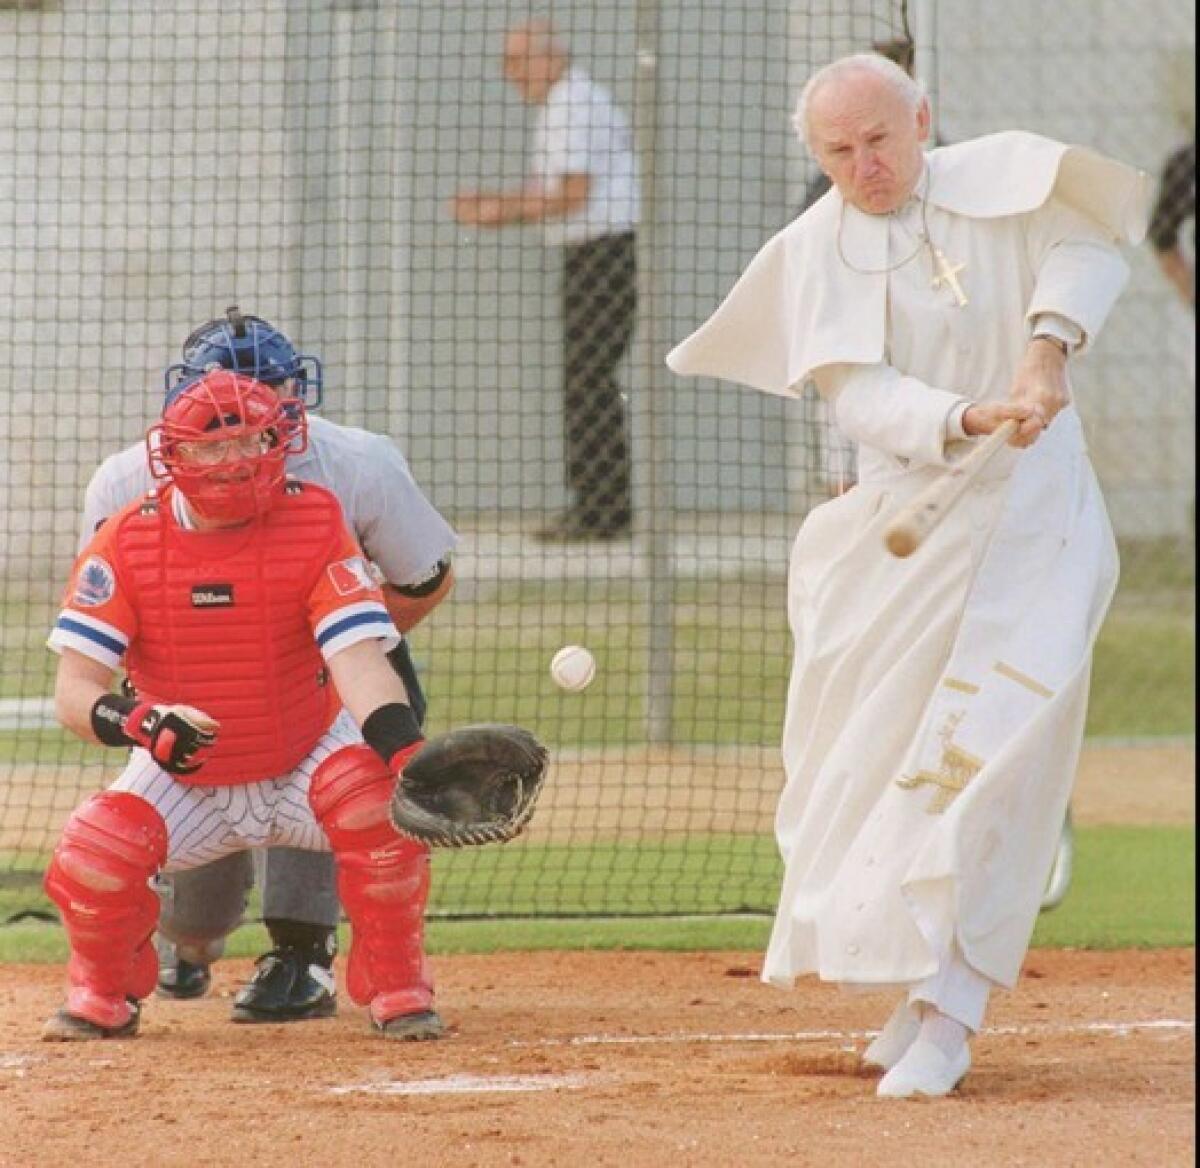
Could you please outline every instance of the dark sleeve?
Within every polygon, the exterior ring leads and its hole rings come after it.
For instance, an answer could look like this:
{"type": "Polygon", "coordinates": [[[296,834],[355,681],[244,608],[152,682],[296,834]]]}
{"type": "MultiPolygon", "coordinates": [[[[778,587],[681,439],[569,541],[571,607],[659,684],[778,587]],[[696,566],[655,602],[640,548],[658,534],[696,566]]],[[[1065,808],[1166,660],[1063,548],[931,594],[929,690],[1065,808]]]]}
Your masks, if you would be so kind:
{"type": "Polygon", "coordinates": [[[806,211],[829,190],[832,184],[826,175],[819,170],[806,184],[803,204],[798,213],[802,213],[806,211]]]}
{"type": "Polygon", "coordinates": [[[1148,232],[1148,236],[1155,249],[1161,252],[1172,250],[1177,246],[1181,224],[1195,213],[1195,143],[1173,153],[1165,164],[1148,232]]]}

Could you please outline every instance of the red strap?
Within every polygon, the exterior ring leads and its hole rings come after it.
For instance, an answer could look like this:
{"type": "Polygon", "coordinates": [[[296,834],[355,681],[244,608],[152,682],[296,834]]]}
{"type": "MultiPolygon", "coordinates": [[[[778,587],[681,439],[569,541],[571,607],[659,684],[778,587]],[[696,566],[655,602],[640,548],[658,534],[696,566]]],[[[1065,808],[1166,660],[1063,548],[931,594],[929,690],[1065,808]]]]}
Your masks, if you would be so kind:
{"type": "Polygon", "coordinates": [[[144,700],[134,707],[124,719],[123,730],[132,742],[147,749],[151,749],[151,741],[150,734],[143,729],[143,724],[150,713],[154,708],[154,703],[144,700]]]}
{"type": "Polygon", "coordinates": [[[398,776],[402,774],[404,768],[412,758],[425,744],[425,740],[421,738],[395,752],[390,758],[388,762],[389,767],[394,775],[398,776]]]}
{"type": "Polygon", "coordinates": [[[177,736],[173,730],[163,729],[153,741],[150,752],[157,762],[164,766],[171,760],[177,736]]]}

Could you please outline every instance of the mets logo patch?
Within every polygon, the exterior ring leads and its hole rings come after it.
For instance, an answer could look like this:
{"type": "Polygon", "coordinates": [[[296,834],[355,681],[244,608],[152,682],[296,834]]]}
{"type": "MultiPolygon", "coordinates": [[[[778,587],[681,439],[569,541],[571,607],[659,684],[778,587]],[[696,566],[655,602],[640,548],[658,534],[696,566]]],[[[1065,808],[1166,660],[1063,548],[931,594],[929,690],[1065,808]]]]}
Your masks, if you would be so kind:
{"type": "Polygon", "coordinates": [[[76,580],[73,598],[73,602],[80,607],[99,607],[111,600],[115,593],[115,574],[110,565],[100,556],[93,555],[86,560],[79,572],[76,580]]]}
{"type": "Polygon", "coordinates": [[[332,584],[338,595],[345,596],[361,591],[374,589],[377,585],[367,562],[361,555],[342,561],[329,564],[327,570],[332,584]]]}

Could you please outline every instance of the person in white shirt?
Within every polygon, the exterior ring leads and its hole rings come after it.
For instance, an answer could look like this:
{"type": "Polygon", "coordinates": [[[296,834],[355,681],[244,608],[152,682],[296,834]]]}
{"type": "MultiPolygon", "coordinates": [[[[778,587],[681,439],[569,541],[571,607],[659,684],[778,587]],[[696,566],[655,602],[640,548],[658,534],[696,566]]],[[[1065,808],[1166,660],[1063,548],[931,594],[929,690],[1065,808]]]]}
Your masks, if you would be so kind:
{"type": "Polygon", "coordinates": [[[786,781],[775,822],[785,873],[762,977],[785,987],[802,975],[895,993],[896,1009],[864,1057],[885,1072],[876,1090],[881,1097],[941,1096],[954,1089],[971,1066],[970,1046],[994,988],[1014,986],[1029,943],[1073,784],[1086,715],[1091,649],[1117,582],[1117,548],[1071,397],[1068,364],[1092,346],[1129,276],[1118,246],[1144,236],[1149,208],[1149,176],[1091,151],[1014,130],[928,151],[931,109],[921,86],[878,54],[858,54],[818,70],[803,90],[794,123],[834,188],[762,248],[712,318],[667,356],[676,373],[724,378],[792,397],[811,379],[859,451],[859,484],[809,513],[797,536],[789,565],[789,622],[796,647],[781,745],[786,781]],[[893,514],[1009,418],[1017,424],[1013,437],[916,553],[903,561],[887,554],[882,534],[893,514]]]}
{"type": "MultiPolygon", "coordinates": [[[[287,470],[293,477],[325,486],[337,496],[349,529],[383,578],[382,591],[392,622],[404,635],[446,598],[454,583],[450,557],[458,536],[419,489],[401,452],[384,436],[337,424],[308,413],[308,448],[288,457],[287,470]]],[[[331,855],[289,847],[271,847],[257,854],[264,918],[273,948],[258,960],[255,976],[236,997],[232,1018],[239,1022],[287,1022],[328,1016],[336,1011],[336,992],[332,969],[340,910],[331,855]]],[[[211,985],[210,963],[223,953],[225,937],[240,923],[256,872],[250,852],[237,852],[214,862],[160,879],[163,904],[159,930],[160,996],[182,999],[201,997],[211,985]]],[[[279,392],[304,398],[309,407],[320,405],[323,377],[319,361],[298,351],[286,335],[266,321],[233,308],[196,329],[183,344],[182,361],[166,370],[167,402],[208,369],[218,366],[249,375],[279,392]]],[[[86,487],[80,547],[85,546],[102,522],[154,486],[143,441],[104,459],[86,487]]],[[[418,722],[423,721],[425,701],[405,639],[386,655],[407,689],[418,722]]],[[[425,1029],[441,1029],[435,1014],[425,1029]]]]}
{"type": "Polygon", "coordinates": [[[568,510],[537,535],[548,542],[619,538],[629,533],[632,521],[629,440],[625,401],[615,372],[632,339],[636,310],[636,229],[639,218],[639,179],[631,126],[611,95],[572,63],[568,51],[547,22],[535,21],[510,29],[504,44],[504,74],[528,104],[538,108],[529,176],[520,189],[494,192],[462,191],[452,200],[451,213],[460,224],[488,228],[527,223],[541,223],[546,245],[563,248],[564,418],[567,484],[572,497],[568,510]]]}

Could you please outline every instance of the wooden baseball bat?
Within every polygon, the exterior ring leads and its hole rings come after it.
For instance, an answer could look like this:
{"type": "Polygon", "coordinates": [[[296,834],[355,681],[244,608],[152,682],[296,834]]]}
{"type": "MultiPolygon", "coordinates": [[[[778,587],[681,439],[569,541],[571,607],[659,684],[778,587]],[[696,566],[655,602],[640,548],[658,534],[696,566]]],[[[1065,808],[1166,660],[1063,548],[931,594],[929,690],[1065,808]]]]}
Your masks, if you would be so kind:
{"type": "Polygon", "coordinates": [[[1017,421],[1009,418],[984,439],[960,462],[949,468],[913,499],[901,508],[884,530],[884,543],[890,553],[901,559],[912,554],[938,526],[987,464],[1008,442],[1019,426],[1017,421]]]}

